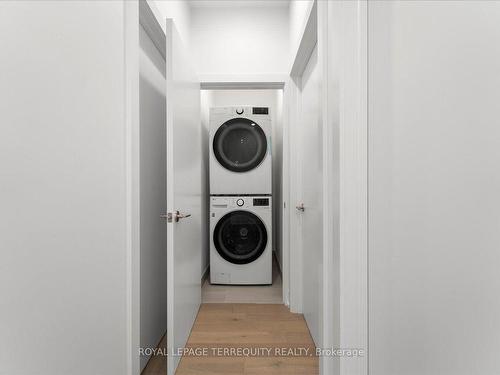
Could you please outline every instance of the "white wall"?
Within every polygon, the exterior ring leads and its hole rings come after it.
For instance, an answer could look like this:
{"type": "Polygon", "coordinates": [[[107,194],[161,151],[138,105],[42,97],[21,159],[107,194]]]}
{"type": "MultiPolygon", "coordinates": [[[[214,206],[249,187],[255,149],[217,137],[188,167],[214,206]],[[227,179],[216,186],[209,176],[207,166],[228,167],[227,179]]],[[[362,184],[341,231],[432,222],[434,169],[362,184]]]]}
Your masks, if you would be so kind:
{"type": "Polygon", "coordinates": [[[125,374],[127,362],[126,259],[126,207],[124,74],[124,6],[122,2],[0,2],[0,81],[0,122],[2,130],[0,140],[0,253],[0,373],[13,375],[42,374],[125,374]]]}
{"type": "MultiPolygon", "coordinates": [[[[166,101],[165,60],[153,43],[150,37],[142,27],[140,27],[139,86],[140,118],[140,300],[140,345],[144,348],[155,348],[167,329],[167,222],[160,218],[160,214],[167,212],[166,197],[167,192],[166,183],[166,101]]],[[[150,356],[141,356],[141,370],[146,364],[150,356]]]]}
{"type": "Polygon", "coordinates": [[[193,7],[191,17],[191,44],[194,64],[199,75],[220,74],[228,75],[239,74],[249,75],[256,74],[279,74],[286,73],[288,69],[289,44],[288,7],[284,6],[255,6],[251,7],[225,6],[217,6],[213,7],[193,7]]]}
{"type": "MultiPolygon", "coordinates": [[[[283,90],[202,90],[202,97],[206,98],[202,104],[205,113],[207,130],[209,125],[208,120],[208,112],[209,106],[236,106],[241,105],[264,106],[269,106],[271,115],[273,127],[272,132],[273,181],[273,225],[274,229],[272,238],[274,251],[281,266],[282,253],[281,249],[282,209],[281,211],[282,192],[282,129],[283,125],[282,120],[283,90]]],[[[206,152],[208,156],[208,147],[206,152]]]]}
{"type": "Polygon", "coordinates": [[[369,366],[371,375],[428,374],[497,374],[500,368],[500,279],[498,267],[500,263],[500,126],[498,106],[500,95],[500,3],[488,1],[462,2],[407,2],[377,1],[369,3],[369,148],[370,152],[369,201],[369,366]]]}

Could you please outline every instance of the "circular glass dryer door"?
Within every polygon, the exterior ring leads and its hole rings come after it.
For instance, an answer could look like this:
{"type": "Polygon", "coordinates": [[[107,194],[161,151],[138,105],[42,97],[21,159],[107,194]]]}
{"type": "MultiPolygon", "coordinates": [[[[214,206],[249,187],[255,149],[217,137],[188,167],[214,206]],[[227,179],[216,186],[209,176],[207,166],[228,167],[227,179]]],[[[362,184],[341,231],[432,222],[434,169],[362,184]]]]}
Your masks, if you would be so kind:
{"type": "Polygon", "coordinates": [[[226,260],[232,263],[239,264],[247,264],[256,260],[264,251],[266,247],[268,238],[266,227],[260,218],[251,212],[245,211],[234,211],[225,215],[218,221],[213,234],[213,238],[214,244],[219,254],[226,260]]]}
{"type": "Polygon", "coordinates": [[[213,144],[213,148],[215,156],[221,165],[227,169],[236,172],[245,172],[254,169],[262,162],[266,155],[267,149],[267,141],[265,133],[260,126],[253,121],[245,118],[234,118],[221,125],[214,136],[213,144]]]}

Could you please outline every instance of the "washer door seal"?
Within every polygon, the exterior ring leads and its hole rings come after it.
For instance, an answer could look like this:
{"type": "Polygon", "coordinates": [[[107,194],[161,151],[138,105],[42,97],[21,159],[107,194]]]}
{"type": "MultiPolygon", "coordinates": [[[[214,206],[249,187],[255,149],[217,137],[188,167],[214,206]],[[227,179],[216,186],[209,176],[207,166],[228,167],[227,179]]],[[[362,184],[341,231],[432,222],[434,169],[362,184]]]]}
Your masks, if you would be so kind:
{"type": "Polygon", "coordinates": [[[235,118],[227,121],[219,127],[214,137],[213,144],[213,148],[215,156],[220,164],[225,168],[234,172],[246,172],[259,166],[266,156],[267,150],[267,141],[265,133],[259,125],[252,121],[246,118],[235,118]]]}
{"type": "Polygon", "coordinates": [[[256,215],[248,211],[238,210],[225,214],[218,222],[214,230],[213,237],[214,244],[219,254],[227,261],[236,264],[247,264],[252,262],[259,258],[265,250],[268,238],[266,227],[260,218],[256,215]]]}

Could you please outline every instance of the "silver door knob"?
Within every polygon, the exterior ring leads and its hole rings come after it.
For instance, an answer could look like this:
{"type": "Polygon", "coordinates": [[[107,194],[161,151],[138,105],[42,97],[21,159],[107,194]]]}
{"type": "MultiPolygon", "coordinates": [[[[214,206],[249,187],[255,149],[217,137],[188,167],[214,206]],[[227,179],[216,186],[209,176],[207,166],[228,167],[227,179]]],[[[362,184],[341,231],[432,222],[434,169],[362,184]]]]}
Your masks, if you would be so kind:
{"type": "Polygon", "coordinates": [[[166,214],[162,214],[161,213],[160,218],[165,219],[170,223],[173,222],[178,222],[180,218],[181,219],[186,218],[191,216],[191,214],[182,214],[178,211],[176,211],[172,212],[174,213],[170,212],[166,214]]]}
{"type": "Polygon", "coordinates": [[[306,211],[305,210],[304,203],[300,203],[302,204],[296,206],[296,209],[302,212],[306,211]]]}
{"type": "Polygon", "coordinates": [[[191,214],[183,214],[178,211],[176,211],[176,221],[178,221],[180,219],[187,218],[191,216],[191,214]]]}

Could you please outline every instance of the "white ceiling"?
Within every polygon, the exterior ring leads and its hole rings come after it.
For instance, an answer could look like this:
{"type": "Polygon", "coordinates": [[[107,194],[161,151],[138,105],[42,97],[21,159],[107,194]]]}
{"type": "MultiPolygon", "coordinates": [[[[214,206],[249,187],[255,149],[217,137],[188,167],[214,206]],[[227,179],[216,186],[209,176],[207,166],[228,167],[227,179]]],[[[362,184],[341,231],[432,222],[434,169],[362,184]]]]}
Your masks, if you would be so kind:
{"type": "Polygon", "coordinates": [[[254,7],[288,7],[291,0],[190,0],[189,3],[191,7],[254,7]]]}

